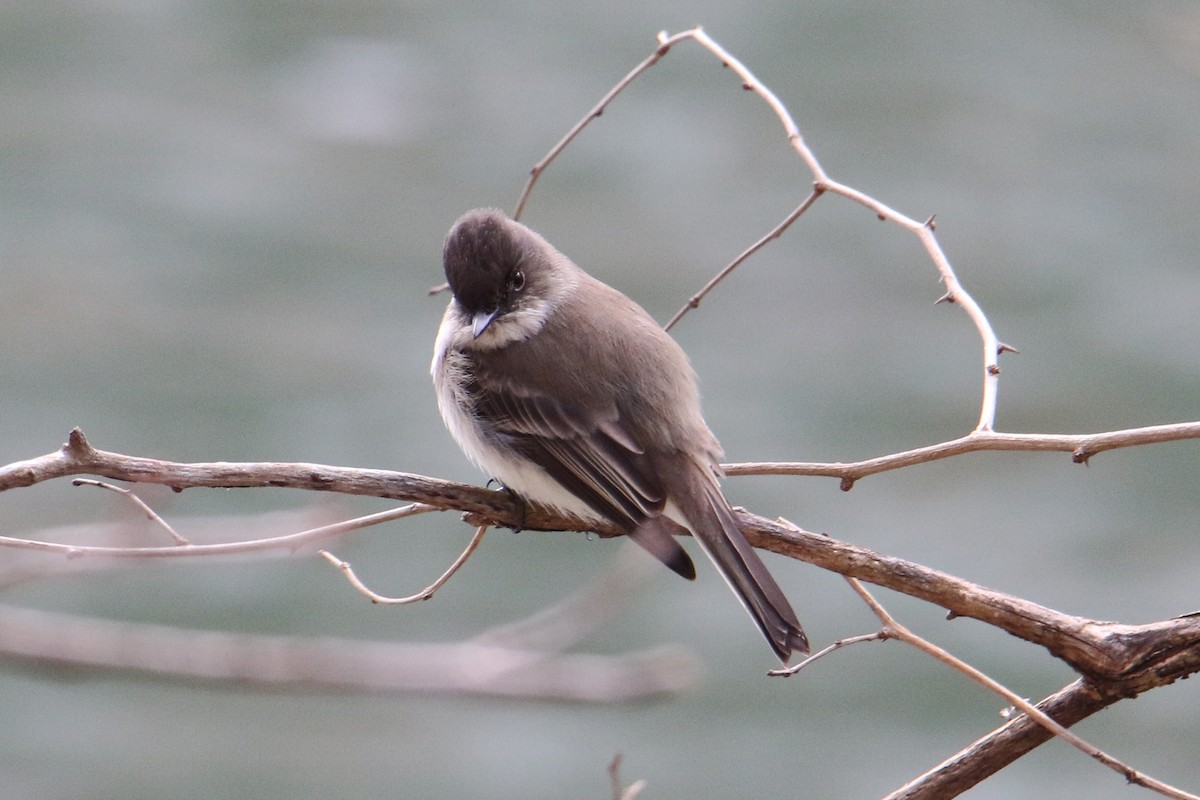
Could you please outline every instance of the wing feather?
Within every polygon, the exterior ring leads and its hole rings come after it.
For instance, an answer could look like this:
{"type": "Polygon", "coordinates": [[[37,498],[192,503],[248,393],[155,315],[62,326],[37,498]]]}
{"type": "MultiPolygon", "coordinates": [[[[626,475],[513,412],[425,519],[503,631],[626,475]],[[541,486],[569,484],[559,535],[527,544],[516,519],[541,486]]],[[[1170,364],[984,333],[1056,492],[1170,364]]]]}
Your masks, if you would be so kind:
{"type": "Polygon", "coordinates": [[[606,409],[569,409],[548,395],[527,390],[516,391],[504,382],[485,379],[478,375],[467,390],[475,405],[475,412],[488,429],[540,466],[599,513],[626,528],[635,526],[647,517],[661,514],[664,502],[663,488],[645,454],[621,420],[616,405],[606,409]]]}
{"type": "Polygon", "coordinates": [[[466,388],[477,418],[492,437],[522,454],[598,514],[621,528],[645,549],[683,577],[693,579],[696,573],[690,558],[672,535],[681,531],[662,516],[666,503],[666,491],[652,458],[647,454],[615,403],[601,406],[593,395],[586,407],[568,407],[547,393],[527,385],[518,388],[504,376],[476,368],[466,388]]]}

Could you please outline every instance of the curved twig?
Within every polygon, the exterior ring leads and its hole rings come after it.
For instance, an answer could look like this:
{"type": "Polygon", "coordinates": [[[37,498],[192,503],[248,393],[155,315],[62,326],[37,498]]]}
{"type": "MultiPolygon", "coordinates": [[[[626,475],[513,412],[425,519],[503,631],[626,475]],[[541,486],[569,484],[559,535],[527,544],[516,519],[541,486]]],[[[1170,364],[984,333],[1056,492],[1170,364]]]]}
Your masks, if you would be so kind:
{"type": "Polygon", "coordinates": [[[342,560],[326,550],[321,550],[317,553],[342,572],[353,587],[374,603],[386,605],[406,605],[429,600],[451,578],[476,550],[489,526],[480,524],[464,550],[455,560],[434,582],[415,594],[404,597],[391,597],[380,594],[367,587],[355,573],[349,562],[342,560]]]}

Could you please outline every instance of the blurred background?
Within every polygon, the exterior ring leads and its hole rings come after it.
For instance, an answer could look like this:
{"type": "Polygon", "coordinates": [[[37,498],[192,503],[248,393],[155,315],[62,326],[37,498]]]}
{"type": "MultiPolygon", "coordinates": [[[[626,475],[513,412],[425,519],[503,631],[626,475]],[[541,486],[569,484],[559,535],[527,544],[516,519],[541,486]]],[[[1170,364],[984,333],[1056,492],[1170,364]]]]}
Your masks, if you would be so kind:
{"type": "MultiPolygon", "coordinates": [[[[653,50],[655,33],[701,24],[781,96],[829,173],[918,219],[937,213],[939,237],[965,284],[1020,355],[1003,358],[998,427],[1015,432],[1087,432],[1200,418],[1200,11],[1193,2],[1083,3],[612,2],[608,3],[162,0],[7,1],[0,19],[0,464],[50,452],[79,424],[99,448],[176,460],[306,461],[393,469],[482,483],[442,428],[426,370],[445,297],[433,298],[443,234],[461,211],[486,204],[512,209],[531,165],[627,71],[653,50]]],[[[629,705],[593,706],[436,696],[266,691],[11,662],[0,669],[0,781],[8,798],[608,797],[607,762],[621,751],[625,779],[649,781],[642,797],[877,797],[999,725],[1001,702],[897,643],[840,651],[792,680],[767,679],[772,657],[747,618],[711,571],[692,586],[662,570],[578,651],[615,654],[674,642],[704,664],[699,683],[675,697],[629,705]]],[[[960,436],[977,421],[979,340],[960,309],[940,304],[935,270],[913,237],[829,196],[674,329],[700,374],[708,419],[732,460],[855,460],[960,436]]],[[[1064,454],[977,454],[869,478],[846,494],[831,480],[744,477],[726,482],[731,502],[1075,614],[1138,624],[1200,608],[1196,500],[1200,447],[1193,441],[1105,453],[1084,469],[1064,454]]],[[[683,44],[638,82],[544,174],[523,219],[583,266],[666,319],[709,277],[801,202],[811,181],[771,113],[698,45],[683,44]]],[[[154,563],[8,583],[0,600],[14,606],[203,630],[450,643],[536,612],[587,582],[616,556],[618,542],[501,530],[430,604],[374,608],[312,554],[237,562],[154,563]]],[[[1081,735],[1149,774],[1197,790],[1200,687],[1191,680],[1120,705],[1079,725],[1081,735]]],[[[415,592],[455,557],[470,534],[452,513],[361,532],[334,547],[380,592],[415,592]]],[[[882,591],[880,597],[903,621],[1028,697],[1040,698],[1074,677],[1039,648],[882,591]]],[[[1123,780],[1063,744],[1052,742],[969,793],[970,798],[1128,796],[1123,780]]],[[[133,518],[121,498],[61,481],[3,495],[3,534],[34,535],[62,525],[133,518]]],[[[768,555],[817,647],[876,625],[839,577],[768,555]]],[[[310,508],[319,498],[292,491],[146,491],[142,494],[187,535],[188,520],[310,508]]],[[[342,515],[386,509],[384,501],[342,500],[342,515]]]]}

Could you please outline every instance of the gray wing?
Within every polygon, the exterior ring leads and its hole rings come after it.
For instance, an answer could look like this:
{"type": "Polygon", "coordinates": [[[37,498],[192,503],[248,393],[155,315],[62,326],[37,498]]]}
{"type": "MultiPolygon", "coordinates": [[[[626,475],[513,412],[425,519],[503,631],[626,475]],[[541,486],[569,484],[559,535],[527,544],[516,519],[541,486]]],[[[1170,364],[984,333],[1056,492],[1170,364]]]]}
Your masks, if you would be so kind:
{"type": "Polygon", "coordinates": [[[616,403],[603,407],[569,408],[550,395],[537,389],[517,388],[503,378],[477,369],[466,389],[479,419],[499,438],[546,471],[556,481],[600,515],[617,526],[667,566],[689,580],[695,578],[694,564],[673,536],[683,528],[662,515],[667,495],[652,462],[622,419],[616,403]]]}

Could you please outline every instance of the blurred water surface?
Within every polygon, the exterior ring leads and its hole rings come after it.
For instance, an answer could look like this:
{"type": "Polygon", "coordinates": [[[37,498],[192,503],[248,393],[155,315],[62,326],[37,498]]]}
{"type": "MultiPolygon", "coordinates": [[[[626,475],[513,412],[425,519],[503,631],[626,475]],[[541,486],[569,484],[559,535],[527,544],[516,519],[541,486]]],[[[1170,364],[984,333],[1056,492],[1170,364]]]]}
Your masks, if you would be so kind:
{"type": "MultiPolygon", "coordinates": [[[[0,9],[0,462],[50,452],[79,424],[101,448],[182,460],[290,460],[382,467],[479,482],[438,421],[426,366],[444,299],[431,297],[444,230],[467,207],[513,204],[531,165],[627,70],[653,50],[655,33],[701,23],[781,96],[830,173],[918,219],[936,212],[944,248],[1004,339],[1023,351],[1004,360],[999,427],[1012,431],[1082,432],[1200,418],[1200,14],[1193,3],[611,3],[249,2],[186,0],[12,3],[0,9]]],[[[708,671],[700,688],[674,700],[614,709],[415,697],[264,693],[12,666],[0,674],[0,782],[9,798],[606,797],[608,759],[623,751],[626,777],[650,782],[643,797],[878,797],[998,724],[1001,703],[896,644],[846,651],[793,681],[768,680],[769,653],[721,584],[708,574],[690,586],[664,572],[628,612],[585,646],[604,653],[674,641],[698,652],[708,671]]],[[[930,443],[967,432],[977,417],[978,340],[958,308],[932,305],[942,290],[917,242],[858,208],[826,197],[782,240],[760,253],[675,330],[700,372],[708,417],[732,460],[849,460],[930,443]]],[[[1197,609],[1196,493],[1200,448],[1188,443],[1104,454],[1083,470],[1063,455],[982,454],[870,478],[845,495],[831,481],[738,478],[727,485],[733,502],[1074,613],[1137,623],[1197,609]]],[[[801,201],[810,181],[770,113],[699,47],[681,45],[632,88],[545,173],[524,218],[563,250],[665,320],[706,279],[801,201]]],[[[616,543],[500,532],[434,602],[407,609],[372,608],[315,559],[133,567],[8,587],[4,602],[99,616],[238,631],[453,641],[539,609],[584,582],[612,556],[616,543]]],[[[1200,700],[1194,680],[1120,706],[1080,726],[1081,733],[1150,774],[1196,789],[1200,700]]],[[[423,585],[464,545],[467,533],[450,514],[363,535],[338,547],[384,592],[423,585]]],[[[899,598],[885,597],[910,623],[1024,694],[1038,698],[1072,677],[1038,650],[899,598]]],[[[1053,743],[970,793],[971,798],[1125,796],[1122,779],[1053,743]]],[[[838,579],[774,557],[770,561],[817,644],[870,629],[873,621],[838,579]]],[[[115,497],[52,484],[4,496],[5,534],[130,513],[115,497]]],[[[149,493],[161,513],[180,516],[295,508],[311,500],[292,492],[149,493]]]]}

